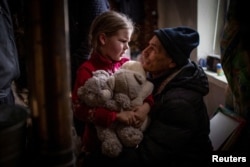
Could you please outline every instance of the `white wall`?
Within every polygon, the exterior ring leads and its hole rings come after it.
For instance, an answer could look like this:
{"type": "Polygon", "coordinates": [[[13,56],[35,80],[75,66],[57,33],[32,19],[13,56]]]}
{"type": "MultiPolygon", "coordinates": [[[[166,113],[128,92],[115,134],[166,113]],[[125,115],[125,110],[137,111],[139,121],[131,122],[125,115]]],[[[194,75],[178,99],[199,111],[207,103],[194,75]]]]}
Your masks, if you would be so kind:
{"type": "Polygon", "coordinates": [[[220,57],[220,42],[225,22],[226,18],[226,13],[229,2],[229,0],[198,0],[198,9],[197,18],[198,22],[197,23],[198,31],[200,32],[201,40],[200,46],[198,48],[198,58],[206,58],[207,55],[212,54],[219,55],[220,57]]]}
{"type": "Polygon", "coordinates": [[[197,24],[197,28],[200,34],[200,45],[199,45],[197,53],[198,53],[198,59],[201,58],[205,58],[208,54],[213,53],[213,42],[214,38],[215,22],[216,17],[217,1],[219,0],[198,0],[198,9],[197,18],[198,22],[197,24]]]}
{"type": "Polygon", "coordinates": [[[227,84],[226,77],[224,76],[217,76],[217,74],[212,72],[208,72],[207,70],[206,74],[207,73],[209,84],[209,91],[208,95],[204,97],[204,100],[207,106],[208,114],[211,117],[217,109],[220,104],[224,105],[225,103],[226,98],[225,97],[227,88],[227,84]]]}

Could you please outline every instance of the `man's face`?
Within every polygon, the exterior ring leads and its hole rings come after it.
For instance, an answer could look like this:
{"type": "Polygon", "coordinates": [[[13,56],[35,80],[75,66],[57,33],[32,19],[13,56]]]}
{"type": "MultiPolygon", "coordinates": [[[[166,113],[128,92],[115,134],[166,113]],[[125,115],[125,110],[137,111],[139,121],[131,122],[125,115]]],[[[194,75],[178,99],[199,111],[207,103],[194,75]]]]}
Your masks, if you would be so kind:
{"type": "Polygon", "coordinates": [[[156,76],[161,74],[164,73],[170,69],[175,67],[176,65],[173,61],[173,60],[168,54],[162,45],[157,37],[158,36],[153,36],[149,42],[148,46],[143,50],[141,59],[144,69],[154,75],[156,75],[156,76]]]}

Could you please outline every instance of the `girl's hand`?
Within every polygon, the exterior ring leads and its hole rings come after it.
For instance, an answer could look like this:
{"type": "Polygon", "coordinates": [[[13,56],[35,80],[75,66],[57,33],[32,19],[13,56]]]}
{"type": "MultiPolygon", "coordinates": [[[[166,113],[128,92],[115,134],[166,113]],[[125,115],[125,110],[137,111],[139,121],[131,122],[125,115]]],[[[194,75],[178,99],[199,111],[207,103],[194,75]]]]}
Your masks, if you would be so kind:
{"type": "Polygon", "coordinates": [[[135,115],[135,121],[133,125],[133,126],[138,128],[141,127],[141,126],[148,116],[148,114],[150,110],[150,105],[148,103],[144,103],[143,105],[135,107],[133,111],[134,111],[135,115]]]}
{"type": "Polygon", "coordinates": [[[135,112],[133,111],[124,111],[117,113],[116,118],[117,116],[117,120],[127,125],[132,125],[134,124],[136,120],[135,116],[135,112]]]}

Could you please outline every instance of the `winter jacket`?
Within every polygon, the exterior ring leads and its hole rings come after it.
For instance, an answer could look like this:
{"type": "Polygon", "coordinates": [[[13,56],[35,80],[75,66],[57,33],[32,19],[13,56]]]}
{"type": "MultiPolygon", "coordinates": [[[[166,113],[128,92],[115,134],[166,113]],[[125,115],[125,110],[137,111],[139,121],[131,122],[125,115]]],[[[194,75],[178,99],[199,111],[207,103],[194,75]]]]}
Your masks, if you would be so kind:
{"type": "MultiPolygon", "coordinates": [[[[203,97],[208,94],[209,90],[207,78],[203,70],[194,63],[190,63],[182,68],[167,84],[166,76],[165,76],[152,80],[155,86],[154,95],[155,103],[152,114],[152,121],[150,126],[145,134],[144,140],[140,147],[139,151],[143,156],[146,164],[154,164],[158,162],[167,166],[191,166],[197,163],[208,162],[212,148],[209,136],[210,130],[209,119],[206,107],[203,100],[203,97]]],[[[167,79],[171,77],[167,75],[167,79]]]]}
{"type": "MultiPolygon", "coordinates": [[[[93,53],[88,61],[84,62],[80,67],[77,72],[77,76],[76,81],[72,95],[73,109],[73,111],[75,118],[84,122],[85,126],[83,137],[83,140],[84,146],[87,151],[91,151],[100,148],[99,145],[99,141],[96,136],[96,131],[94,125],[94,124],[97,125],[101,126],[106,127],[110,126],[115,120],[117,111],[111,111],[107,109],[103,108],[95,108],[94,112],[89,112],[90,108],[86,105],[82,104],[79,103],[79,100],[77,95],[77,91],[79,87],[84,85],[84,84],[88,79],[92,77],[92,72],[101,69],[106,71],[111,74],[113,73],[120,68],[122,64],[129,60],[129,59],[124,57],[119,61],[116,62],[112,61],[97,53],[93,53]]],[[[144,102],[148,102],[152,107],[153,100],[152,96],[150,96],[144,100],[144,102]]]]}
{"type": "Polygon", "coordinates": [[[17,50],[14,37],[13,27],[12,20],[7,0],[1,0],[0,3],[0,99],[6,97],[10,94],[11,90],[11,85],[12,81],[13,81],[19,77],[20,73],[18,59],[17,50]]]}

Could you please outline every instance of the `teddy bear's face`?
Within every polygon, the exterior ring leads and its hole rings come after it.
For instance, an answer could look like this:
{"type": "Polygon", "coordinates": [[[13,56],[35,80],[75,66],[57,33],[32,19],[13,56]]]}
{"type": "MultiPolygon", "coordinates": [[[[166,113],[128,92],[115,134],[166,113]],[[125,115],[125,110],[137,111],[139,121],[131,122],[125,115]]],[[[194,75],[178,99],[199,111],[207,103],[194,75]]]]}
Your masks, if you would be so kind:
{"type": "Polygon", "coordinates": [[[121,69],[125,69],[133,71],[142,75],[145,77],[146,77],[146,73],[141,63],[141,62],[133,60],[132,60],[125,62],[121,67],[121,69]]]}
{"type": "Polygon", "coordinates": [[[103,104],[103,100],[98,95],[100,91],[100,83],[94,78],[90,78],[85,82],[84,86],[80,87],[78,90],[78,95],[81,100],[82,101],[86,104],[90,106],[91,107],[93,107],[97,105],[100,106],[103,104]]]}
{"type": "Polygon", "coordinates": [[[128,96],[129,96],[130,99],[136,98],[136,97],[141,89],[141,87],[146,81],[146,73],[142,66],[141,62],[132,60],[125,62],[118,71],[115,72],[113,76],[108,79],[108,84],[110,88],[110,89],[114,91],[114,94],[118,93],[122,93],[128,96]]]}
{"type": "Polygon", "coordinates": [[[114,93],[113,97],[115,100],[120,106],[120,108],[125,109],[130,109],[136,106],[143,104],[143,100],[152,93],[153,88],[153,84],[147,80],[146,75],[146,73],[141,63],[137,61],[127,61],[127,62],[123,64],[121,68],[112,75],[108,80],[108,85],[113,92],[114,93]]]}
{"type": "Polygon", "coordinates": [[[106,81],[108,77],[107,78],[106,74],[101,71],[99,71],[92,73],[94,74],[93,77],[88,79],[83,86],[78,89],[78,95],[83,102],[91,107],[103,106],[105,102],[111,98],[112,94],[107,88],[108,88],[106,81]]]}
{"type": "Polygon", "coordinates": [[[120,69],[119,71],[114,74],[114,78],[112,82],[114,82],[114,90],[113,88],[114,94],[121,93],[127,95],[131,100],[137,97],[138,96],[138,92],[140,92],[142,88],[142,84],[146,82],[146,78],[144,76],[129,70],[124,69],[120,69]]]}

